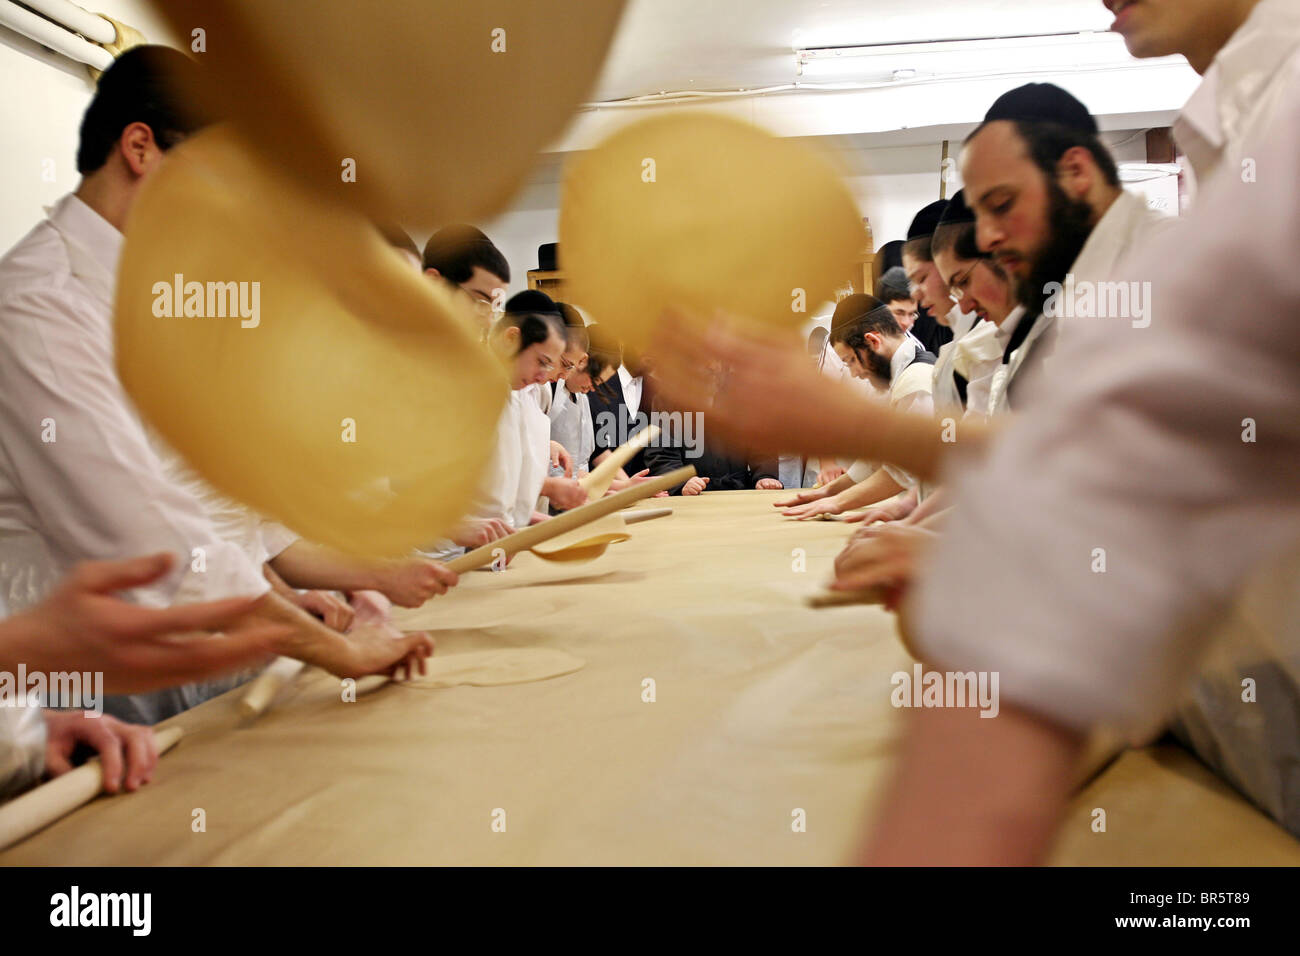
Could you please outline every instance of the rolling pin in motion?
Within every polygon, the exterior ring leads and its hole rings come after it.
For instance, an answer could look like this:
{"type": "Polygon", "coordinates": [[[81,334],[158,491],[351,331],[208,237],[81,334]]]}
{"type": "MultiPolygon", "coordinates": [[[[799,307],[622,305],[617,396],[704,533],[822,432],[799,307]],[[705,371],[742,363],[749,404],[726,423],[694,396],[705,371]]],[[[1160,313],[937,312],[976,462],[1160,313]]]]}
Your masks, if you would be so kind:
{"type": "MultiPolygon", "coordinates": [[[[99,757],[95,757],[82,765],[0,806],[0,850],[17,843],[94,799],[103,790],[103,772],[99,757]]],[[[182,728],[173,726],[155,732],[155,746],[160,755],[170,749],[183,735],[182,728]]]]}
{"type": "Polygon", "coordinates": [[[582,527],[638,501],[680,484],[696,474],[694,467],[688,465],[663,475],[632,486],[491,542],[447,562],[447,568],[460,573],[489,565],[499,558],[506,558],[544,542],[582,527]]]}

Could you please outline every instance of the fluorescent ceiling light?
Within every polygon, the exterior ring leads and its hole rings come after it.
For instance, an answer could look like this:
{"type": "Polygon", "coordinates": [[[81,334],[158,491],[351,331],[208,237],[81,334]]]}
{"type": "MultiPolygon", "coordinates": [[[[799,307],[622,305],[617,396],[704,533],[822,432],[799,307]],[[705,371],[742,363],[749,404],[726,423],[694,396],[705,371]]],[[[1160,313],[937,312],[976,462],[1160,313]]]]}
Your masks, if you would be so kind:
{"type": "Polygon", "coordinates": [[[1139,61],[1131,56],[1116,33],[1077,33],[944,41],[796,50],[796,73],[803,78],[833,77],[842,81],[867,82],[911,81],[980,74],[1036,71],[1064,73],[1144,66],[1164,66],[1186,62],[1181,56],[1139,61]]]}

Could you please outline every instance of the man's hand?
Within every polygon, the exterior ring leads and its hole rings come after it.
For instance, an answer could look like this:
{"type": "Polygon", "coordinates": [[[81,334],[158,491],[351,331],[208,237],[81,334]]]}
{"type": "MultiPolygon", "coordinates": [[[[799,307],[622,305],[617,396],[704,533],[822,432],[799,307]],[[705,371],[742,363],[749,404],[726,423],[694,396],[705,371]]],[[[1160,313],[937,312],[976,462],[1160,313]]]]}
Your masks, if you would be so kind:
{"type": "Polygon", "coordinates": [[[847,473],[845,469],[838,465],[833,465],[820,470],[816,480],[818,485],[822,486],[827,485],[847,473]]]}
{"type": "MultiPolygon", "coordinates": [[[[901,500],[852,512],[845,517],[845,522],[861,522],[867,527],[877,522],[890,522],[899,521],[907,517],[914,508],[915,499],[906,497],[901,500]]],[[[865,527],[858,532],[865,531],[865,527]]]]}
{"type": "Polygon", "coordinates": [[[418,607],[430,599],[443,594],[458,583],[458,575],[439,562],[423,557],[412,557],[389,561],[378,571],[375,589],[381,592],[394,603],[403,607],[418,607]]]}
{"type": "Polygon", "coordinates": [[[349,596],[349,601],[354,613],[354,623],[358,626],[365,623],[382,624],[389,623],[391,616],[391,603],[387,597],[378,591],[369,590],[353,591],[349,596]]]}
{"type": "Polygon", "coordinates": [[[550,443],[550,464],[552,468],[562,466],[564,471],[564,477],[569,478],[573,477],[573,469],[571,457],[563,445],[553,440],[550,443]]]}
{"type": "Polygon", "coordinates": [[[835,578],[830,589],[850,591],[883,588],[889,594],[885,605],[888,610],[895,610],[912,582],[914,574],[927,548],[938,536],[921,526],[906,526],[893,524],[877,529],[872,537],[853,538],[835,559],[835,578]]]}
{"type": "Polygon", "coordinates": [[[103,772],[103,787],[109,794],[117,794],[124,786],[127,791],[134,791],[151,780],[158,758],[152,728],[129,724],[107,715],[86,717],[84,712],[47,710],[43,713],[47,727],[45,765],[47,774],[54,778],[73,769],[71,758],[78,744],[84,743],[98,751],[103,772]]]}
{"type": "Polygon", "coordinates": [[[755,486],[757,490],[780,490],[784,487],[778,479],[768,478],[762,478],[757,481],[755,486]]]}
{"type": "Polygon", "coordinates": [[[828,498],[789,508],[782,512],[783,516],[792,517],[801,520],[806,520],[817,517],[823,514],[839,514],[846,509],[837,496],[828,498]]]}
{"type": "Polygon", "coordinates": [[[697,475],[688,479],[683,486],[681,491],[681,495],[686,496],[694,496],[699,495],[705,490],[710,479],[707,477],[702,477],[697,475]]]}
{"type": "Polygon", "coordinates": [[[332,592],[321,590],[310,590],[302,592],[297,592],[290,600],[297,606],[321,620],[332,629],[345,633],[351,625],[354,617],[354,610],[350,605],[332,592]]]}
{"type": "Polygon", "coordinates": [[[354,627],[349,634],[334,642],[313,644],[305,654],[294,655],[306,662],[324,668],[336,676],[356,678],[372,674],[387,674],[395,676],[410,676],[417,670],[422,674],[426,672],[425,659],[433,654],[436,641],[426,632],[403,634],[389,625],[379,625],[367,622],[354,627]]]}
{"type": "Polygon", "coordinates": [[[794,495],[773,503],[774,508],[790,508],[821,500],[829,495],[827,489],[823,488],[798,490],[794,495]]]}
{"type": "Polygon", "coordinates": [[[879,421],[865,420],[881,403],[867,401],[852,386],[832,380],[809,362],[805,348],[796,335],[733,330],[719,317],[706,332],[670,313],[660,325],[656,337],[660,360],[655,371],[661,394],[683,408],[710,408],[708,423],[711,433],[735,448],[751,453],[798,453],[831,457],[843,453],[859,457],[860,430],[878,427],[879,421]],[[725,356],[728,372],[725,387],[716,393],[707,374],[710,362],[725,356]]]}
{"type": "Polygon", "coordinates": [[[452,531],[451,538],[457,545],[471,550],[488,544],[515,531],[505,520],[494,518],[484,519],[465,519],[452,531]]]}
{"type": "Polygon", "coordinates": [[[257,596],[159,608],[139,607],[116,596],[116,592],[146,585],[164,576],[173,567],[173,556],[163,553],[135,559],[82,563],[76,566],[47,598],[27,611],[0,622],[0,664],[24,663],[31,671],[102,671],[108,693],[139,693],[210,678],[260,664],[274,653],[275,640],[286,635],[290,628],[277,624],[234,625],[260,600],[257,596]],[[226,630],[224,634],[205,633],[226,630]]]}
{"type": "Polygon", "coordinates": [[[542,493],[556,508],[567,511],[587,503],[588,497],[586,490],[573,478],[549,477],[543,482],[542,493]]]}

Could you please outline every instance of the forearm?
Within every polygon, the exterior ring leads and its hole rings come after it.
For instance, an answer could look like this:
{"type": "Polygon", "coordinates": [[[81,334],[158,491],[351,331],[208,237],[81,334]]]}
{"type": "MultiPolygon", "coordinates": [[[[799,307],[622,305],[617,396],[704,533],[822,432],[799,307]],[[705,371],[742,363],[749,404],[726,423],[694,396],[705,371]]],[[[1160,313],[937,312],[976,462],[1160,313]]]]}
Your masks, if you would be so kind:
{"type": "Polygon", "coordinates": [[[894,480],[884,469],[880,468],[867,478],[836,496],[836,504],[841,506],[841,510],[851,510],[873,504],[895,495],[904,490],[903,486],[894,480]]]}
{"type": "Polygon", "coordinates": [[[907,524],[919,524],[924,522],[929,518],[948,508],[951,504],[950,495],[945,488],[939,488],[913,509],[906,519],[907,524]]]}
{"type": "Polygon", "coordinates": [[[337,660],[348,639],[273,591],[267,594],[239,619],[231,630],[244,626],[271,624],[287,626],[287,632],[275,640],[273,647],[276,654],[323,666],[323,662],[337,660]]]}
{"type": "Polygon", "coordinates": [[[350,556],[318,544],[300,540],[287,548],[268,563],[271,568],[285,583],[294,588],[347,591],[364,590],[381,590],[380,574],[381,568],[379,564],[350,556]]]}
{"type": "Polygon", "coordinates": [[[902,751],[888,790],[858,861],[873,865],[1030,865],[1044,862],[1073,786],[1075,766],[1082,752],[1082,738],[1043,719],[1003,703],[995,718],[984,719],[976,708],[922,708],[909,712],[902,751]]]}

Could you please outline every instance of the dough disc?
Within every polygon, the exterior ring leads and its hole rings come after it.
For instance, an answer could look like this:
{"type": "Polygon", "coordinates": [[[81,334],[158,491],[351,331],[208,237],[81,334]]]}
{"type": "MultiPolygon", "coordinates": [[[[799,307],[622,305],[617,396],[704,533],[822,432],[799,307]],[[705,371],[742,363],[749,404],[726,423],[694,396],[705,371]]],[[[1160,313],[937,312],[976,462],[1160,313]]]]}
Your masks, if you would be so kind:
{"type": "Polygon", "coordinates": [[[364,219],[323,203],[255,161],[229,128],[211,128],[175,148],[145,186],[130,216],[116,287],[116,358],[121,380],[146,420],[215,488],[315,541],[359,554],[392,555],[435,540],[467,510],[492,450],[497,419],[508,391],[501,367],[478,343],[472,320],[450,291],[411,270],[364,219]],[[176,302],[175,276],[203,285],[202,312],[220,313],[228,287],[209,306],[208,283],[241,283],[249,305],[257,302],[258,319],[184,316],[186,293],[176,302]]]}
{"type": "Polygon", "coordinates": [[[851,277],[867,243],[858,208],[850,192],[828,162],[798,142],[777,137],[744,123],[712,114],[682,113],[651,118],[624,128],[569,164],[564,178],[559,229],[562,260],[572,299],[636,350],[644,349],[665,308],[677,306],[704,322],[720,309],[763,327],[797,327],[851,277]],[[798,311],[797,289],[804,290],[803,311],[798,311]]]}
{"type": "Polygon", "coordinates": [[[398,685],[407,687],[433,689],[460,685],[493,686],[540,681],[572,673],[585,666],[585,660],[558,650],[543,648],[509,648],[458,653],[443,656],[437,655],[427,660],[428,673],[398,685]]]}
{"type": "Polygon", "coordinates": [[[233,118],[264,157],[296,181],[375,217],[416,228],[456,221],[483,221],[504,207],[535,162],[537,153],[559,136],[578,105],[592,89],[624,7],[622,0],[565,0],[561,7],[536,0],[475,0],[468,2],[317,0],[308,4],[281,0],[170,0],[153,5],[188,45],[195,27],[205,30],[203,93],[222,114],[233,118]],[[344,181],[344,160],[355,160],[355,181],[344,181]]]}

